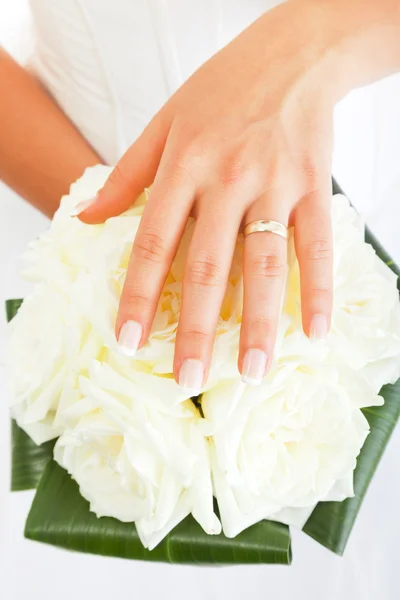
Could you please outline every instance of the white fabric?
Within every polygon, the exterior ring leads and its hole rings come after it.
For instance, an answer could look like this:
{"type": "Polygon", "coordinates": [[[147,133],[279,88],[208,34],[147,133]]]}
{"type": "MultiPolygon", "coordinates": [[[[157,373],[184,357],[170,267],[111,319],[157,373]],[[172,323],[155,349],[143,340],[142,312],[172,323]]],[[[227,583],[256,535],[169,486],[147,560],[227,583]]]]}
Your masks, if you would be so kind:
{"type": "Polygon", "coordinates": [[[271,5],[267,0],[194,0],[112,0],[71,0],[67,3],[63,0],[30,0],[33,12],[36,35],[36,46],[31,65],[62,107],[106,161],[113,163],[138,135],[151,118],[169,97],[201,64],[271,5]]]}
{"type": "MultiPolygon", "coordinates": [[[[6,402],[0,402],[0,596],[8,600],[51,598],[55,593],[60,600],[135,596],[150,600],[160,597],[197,600],[228,597],[232,600],[294,597],[298,600],[395,600],[398,596],[398,574],[396,568],[400,522],[398,517],[400,433],[396,431],[371,486],[343,559],[336,557],[299,532],[293,532],[294,564],[290,569],[270,566],[222,569],[183,567],[141,563],[68,553],[22,539],[23,523],[33,496],[32,492],[8,494],[10,444],[6,402]]],[[[139,133],[168,96],[200,64],[273,3],[267,0],[31,0],[35,29],[35,49],[29,63],[83,133],[108,162],[114,162],[139,133]]],[[[400,179],[400,116],[398,109],[400,94],[399,77],[394,77],[369,88],[353,92],[336,110],[334,172],[341,184],[395,258],[400,259],[399,213],[400,179]]],[[[0,186],[0,309],[6,297],[23,297],[29,288],[17,276],[19,257],[28,242],[46,227],[46,220],[4,188],[0,186]]],[[[29,18],[25,0],[0,0],[0,42],[26,59],[30,46],[29,18]],[[9,14],[24,18],[24,35],[18,37],[9,14]]],[[[5,322],[0,322],[0,354],[5,350],[5,322]]],[[[0,369],[0,398],[7,398],[0,369]]]]}

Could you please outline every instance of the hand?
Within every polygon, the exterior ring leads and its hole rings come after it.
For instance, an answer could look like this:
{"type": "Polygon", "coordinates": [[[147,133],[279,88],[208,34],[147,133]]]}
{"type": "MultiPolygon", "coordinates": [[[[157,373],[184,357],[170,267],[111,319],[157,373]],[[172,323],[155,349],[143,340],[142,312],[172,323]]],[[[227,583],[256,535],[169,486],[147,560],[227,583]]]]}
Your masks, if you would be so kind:
{"type": "MultiPolygon", "coordinates": [[[[238,232],[242,226],[254,220],[267,219],[294,226],[296,251],[301,273],[303,327],[306,334],[320,338],[328,333],[332,304],[332,241],[330,217],[332,133],[332,110],[341,85],[330,84],[334,55],[320,31],[315,2],[288,2],[263,16],[198,70],[169,100],[119,162],[95,202],[79,216],[87,223],[100,222],[127,209],[144,188],[154,182],[134,244],[116,325],[116,336],[133,353],[145,342],[150,330],[161,291],[190,214],[194,215],[197,221],[186,263],[180,320],[176,340],[174,372],[177,381],[186,388],[199,390],[206,381],[218,317],[238,232]]],[[[245,381],[259,383],[269,366],[272,356],[286,271],[286,241],[273,233],[253,233],[244,240],[244,305],[239,354],[239,369],[245,381]]],[[[330,20],[327,14],[323,13],[324,24],[330,20]]]]}

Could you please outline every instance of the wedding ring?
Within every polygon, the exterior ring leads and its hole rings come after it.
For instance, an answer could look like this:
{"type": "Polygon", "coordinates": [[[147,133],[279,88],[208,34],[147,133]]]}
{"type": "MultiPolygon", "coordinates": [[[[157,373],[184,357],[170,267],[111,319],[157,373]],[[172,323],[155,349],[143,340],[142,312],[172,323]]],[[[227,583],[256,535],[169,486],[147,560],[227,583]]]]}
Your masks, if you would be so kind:
{"type": "Polygon", "coordinates": [[[282,237],[287,240],[288,238],[288,230],[286,226],[278,222],[269,220],[259,220],[248,223],[245,227],[244,230],[244,237],[252,233],[261,232],[270,232],[278,235],[282,237]]]}

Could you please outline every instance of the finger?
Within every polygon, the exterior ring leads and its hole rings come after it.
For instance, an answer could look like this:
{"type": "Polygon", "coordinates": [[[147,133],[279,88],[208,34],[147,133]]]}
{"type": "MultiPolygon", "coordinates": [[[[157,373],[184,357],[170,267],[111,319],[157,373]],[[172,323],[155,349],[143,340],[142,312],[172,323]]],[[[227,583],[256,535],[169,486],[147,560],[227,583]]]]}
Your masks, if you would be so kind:
{"type": "Polygon", "coordinates": [[[332,233],[330,207],[331,191],[327,184],[326,190],[314,192],[303,199],[296,209],[294,217],[294,237],[296,253],[299,262],[301,285],[301,298],[303,329],[309,337],[317,339],[325,338],[329,330],[331,317],[333,296],[333,262],[332,233]]]}
{"type": "MultiPolygon", "coordinates": [[[[287,270],[287,240],[273,232],[256,232],[246,236],[244,244],[244,300],[239,357],[239,368],[244,382],[252,384],[260,384],[268,369],[272,359],[278,323],[280,315],[287,270]]],[[[246,224],[256,220],[273,220],[287,226],[288,220],[288,212],[282,202],[273,203],[271,194],[253,204],[246,216],[246,224]]]]}
{"type": "Polygon", "coordinates": [[[181,170],[176,174],[172,167],[165,177],[157,177],[149,195],[149,199],[144,211],[133,245],[132,252],[125,282],[121,296],[116,326],[116,334],[121,350],[131,357],[146,340],[152,325],[160,296],[187,222],[195,193],[193,181],[181,170]]]}
{"type": "MultiPolygon", "coordinates": [[[[206,381],[218,319],[225,291],[242,215],[234,206],[240,206],[231,195],[228,199],[226,192],[219,193],[214,188],[212,192],[214,209],[206,213],[200,209],[186,264],[184,277],[180,318],[177,334],[174,367],[175,378],[181,386],[196,395],[206,381]]],[[[205,197],[204,204],[211,205],[210,197],[205,197]]]]}
{"type": "Polygon", "coordinates": [[[169,124],[164,117],[158,114],[114,167],[104,186],[92,200],[83,202],[76,207],[75,215],[84,222],[92,224],[101,223],[113,216],[120,214],[132,206],[144,189],[153,183],[167,139],[169,128],[169,124]]]}

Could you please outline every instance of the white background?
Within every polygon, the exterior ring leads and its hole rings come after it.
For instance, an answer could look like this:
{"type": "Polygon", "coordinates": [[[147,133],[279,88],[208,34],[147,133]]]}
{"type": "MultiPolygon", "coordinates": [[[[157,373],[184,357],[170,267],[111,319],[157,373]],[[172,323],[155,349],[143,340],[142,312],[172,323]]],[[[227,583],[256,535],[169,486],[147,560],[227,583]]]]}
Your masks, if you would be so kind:
{"type": "MultiPolygon", "coordinates": [[[[270,567],[200,568],[150,564],[74,554],[25,540],[22,535],[24,522],[34,493],[9,494],[9,441],[7,396],[0,370],[0,597],[5,600],[39,599],[82,600],[88,597],[104,600],[114,597],[154,600],[160,596],[177,600],[213,600],[227,597],[231,600],[271,598],[305,600],[394,600],[399,597],[398,550],[400,527],[398,512],[400,497],[399,465],[400,449],[399,428],[394,434],[364,503],[344,558],[336,557],[299,532],[293,532],[293,567],[270,567]]],[[[337,110],[335,127],[336,135],[334,169],[335,175],[394,257],[400,260],[400,240],[396,232],[399,226],[400,174],[400,78],[392,78],[370,89],[357,92],[345,100],[337,110]]],[[[5,298],[24,296],[29,288],[18,278],[19,258],[27,243],[47,226],[47,221],[0,184],[0,312],[5,298]]],[[[0,43],[13,50],[17,45],[22,56],[28,52],[30,40],[26,33],[29,21],[24,0],[0,0],[0,43]]],[[[0,315],[0,364],[5,351],[5,321],[0,315]]]]}

